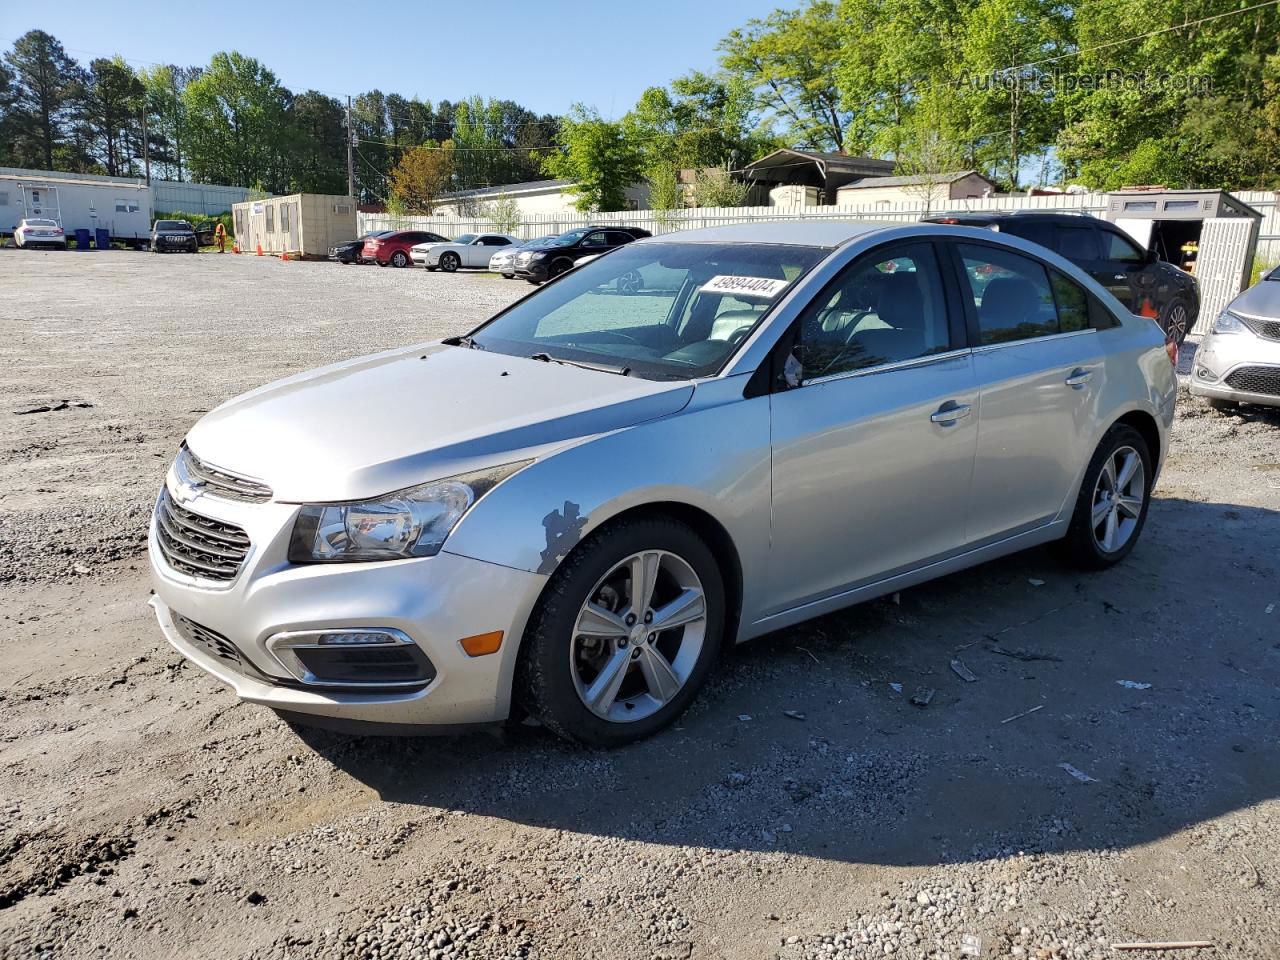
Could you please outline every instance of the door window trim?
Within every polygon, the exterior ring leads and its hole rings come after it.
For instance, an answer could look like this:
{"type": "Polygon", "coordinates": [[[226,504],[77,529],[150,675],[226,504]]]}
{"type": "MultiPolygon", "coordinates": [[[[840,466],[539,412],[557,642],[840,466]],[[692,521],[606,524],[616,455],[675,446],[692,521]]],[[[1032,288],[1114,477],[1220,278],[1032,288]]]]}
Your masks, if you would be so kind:
{"type": "Polygon", "coordinates": [[[906,368],[918,367],[970,355],[976,351],[972,347],[965,346],[940,353],[930,354],[898,361],[892,361],[872,366],[848,370],[812,379],[803,380],[799,385],[788,389],[797,389],[842,380],[884,373],[906,368]]]}

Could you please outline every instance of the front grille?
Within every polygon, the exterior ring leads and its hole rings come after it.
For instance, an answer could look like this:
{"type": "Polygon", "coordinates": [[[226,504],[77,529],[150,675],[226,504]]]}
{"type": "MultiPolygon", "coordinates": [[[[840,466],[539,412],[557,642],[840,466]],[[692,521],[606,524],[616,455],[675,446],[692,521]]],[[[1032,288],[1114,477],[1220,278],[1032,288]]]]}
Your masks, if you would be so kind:
{"type": "Polygon", "coordinates": [[[161,493],[156,509],[157,542],[168,565],[178,572],[207,580],[230,581],[236,577],[249,549],[250,541],[244,530],[236,525],[212,519],[192,512],[174,502],[165,488],[161,493]]]}
{"type": "Polygon", "coordinates": [[[176,613],[171,613],[172,620],[182,637],[194,646],[201,648],[214,657],[229,663],[242,671],[245,667],[243,657],[234,644],[221,634],[176,613]]]}
{"type": "Polygon", "coordinates": [[[272,497],[272,490],[265,484],[211,466],[203,462],[184,444],[181,452],[186,470],[192,480],[204,485],[204,492],[209,495],[225,499],[243,502],[269,502],[272,497]]]}
{"type": "Polygon", "coordinates": [[[1267,339],[1280,341],[1280,320],[1273,320],[1257,318],[1249,318],[1241,317],[1244,324],[1258,336],[1267,339]]]}
{"type": "Polygon", "coordinates": [[[1280,396],[1280,367],[1252,366],[1244,366],[1232,371],[1226,378],[1225,383],[1233,389],[1250,393],[1273,396],[1280,396]]]}

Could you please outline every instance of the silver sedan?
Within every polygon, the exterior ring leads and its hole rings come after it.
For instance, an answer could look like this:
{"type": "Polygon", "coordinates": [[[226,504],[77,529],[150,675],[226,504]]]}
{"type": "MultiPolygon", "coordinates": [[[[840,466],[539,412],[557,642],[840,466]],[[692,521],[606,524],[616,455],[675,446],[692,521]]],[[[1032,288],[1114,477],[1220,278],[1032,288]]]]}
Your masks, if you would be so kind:
{"type": "Polygon", "coordinates": [[[207,414],[191,430],[158,498],[149,536],[157,618],[172,645],[247,700],[317,722],[383,729],[452,729],[531,713],[557,734],[590,744],[617,745],[656,732],[688,707],[724,646],[1051,540],[1075,563],[1098,570],[1122,560],[1139,540],[1171,424],[1177,379],[1158,326],[1132,314],[1084,272],[1042,247],[989,231],[952,226],[798,222],[720,227],[637,241],[565,274],[465,335],[337,364],[260,388],[207,414]]]}
{"type": "Polygon", "coordinates": [[[1197,351],[1191,381],[1191,393],[1207,398],[1211,406],[1220,409],[1232,409],[1241,402],[1280,407],[1280,267],[1275,267],[1259,282],[1238,296],[1213,322],[1209,332],[1197,351]]]}

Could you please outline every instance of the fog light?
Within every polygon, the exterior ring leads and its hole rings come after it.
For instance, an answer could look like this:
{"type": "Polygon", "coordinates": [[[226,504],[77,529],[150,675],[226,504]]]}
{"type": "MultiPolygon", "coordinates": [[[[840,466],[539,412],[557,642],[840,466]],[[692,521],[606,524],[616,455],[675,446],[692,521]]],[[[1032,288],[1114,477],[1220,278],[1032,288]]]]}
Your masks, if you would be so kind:
{"type": "Polygon", "coordinates": [[[280,633],[270,638],[265,646],[295,679],[306,685],[330,687],[399,687],[422,686],[434,679],[436,672],[433,665],[416,643],[401,631],[389,629],[342,629],[280,633]]]}
{"type": "Polygon", "coordinates": [[[1216,380],[1218,379],[1213,373],[1203,366],[1198,366],[1196,369],[1196,375],[1198,379],[1210,381],[1216,380]]]}

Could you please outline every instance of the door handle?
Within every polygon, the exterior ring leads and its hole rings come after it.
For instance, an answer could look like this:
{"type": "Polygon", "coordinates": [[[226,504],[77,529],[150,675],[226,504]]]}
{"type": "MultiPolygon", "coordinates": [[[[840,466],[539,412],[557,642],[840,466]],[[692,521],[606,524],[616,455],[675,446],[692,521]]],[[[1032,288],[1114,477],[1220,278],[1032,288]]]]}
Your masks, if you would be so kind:
{"type": "Polygon", "coordinates": [[[970,412],[970,405],[957,403],[949,401],[932,414],[930,418],[932,422],[943,425],[952,424],[961,419],[968,416],[970,412]]]}
{"type": "Polygon", "coordinates": [[[1127,280],[1127,274],[1119,273],[1114,275],[1114,279],[1118,281],[1122,281],[1127,280]]]}
{"type": "Polygon", "coordinates": [[[1077,368],[1065,379],[1065,384],[1075,389],[1083,388],[1093,377],[1093,371],[1080,368],[1077,368]]]}

